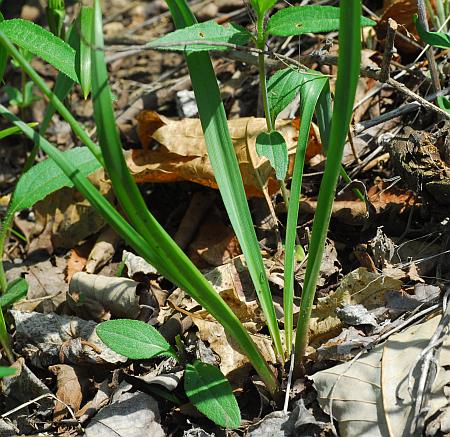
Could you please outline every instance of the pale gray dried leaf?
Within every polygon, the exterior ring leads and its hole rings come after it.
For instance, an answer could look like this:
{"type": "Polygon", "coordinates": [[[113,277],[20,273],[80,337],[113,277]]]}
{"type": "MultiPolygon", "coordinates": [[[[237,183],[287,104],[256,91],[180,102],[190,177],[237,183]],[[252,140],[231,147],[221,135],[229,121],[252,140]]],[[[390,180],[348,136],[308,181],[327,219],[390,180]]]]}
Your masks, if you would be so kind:
{"type": "Polygon", "coordinates": [[[161,386],[165,388],[170,391],[172,391],[176,389],[179,383],[183,376],[184,371],[177,371],[179,372],[164,374],[154,375],[151,373],[144,375],[135,377],[149,384],[156,384],[161,386]]]}
{"type": "Polygon", "coordinates": [[[368,312],[368,311],[363,305],[359,304],[351,305],[352,304],[347,304],[342,307],[337,308],[336,311],[337,315],[342,322],[348,325],[356,326],[364,324],[374,326],[374,327],[378,325],[375,318],[373,314],[368,312]]]}
{"type": "Polygon", "coordinates": [[[110,437],[113,429],[115,436],[132,437],[141,437],[145,436],[160,437],[164,437],[165,433],[159,423],[160,419],[159,411],[157,402],[150,396],[144,393],[138,392],[133,393],[124,393],[116,400],[111,404],[103,408],[93,418],[86,428],[84,437],[110,437]]]}
{"type": "Polygon", "coordinates": [[[157,270],[151,265],[141,257],[134,254],[125,250],[123,251],[122,260],[126,265],[128,272],[128,276],[133,279],[134,275],[139,273],[147,275],[148,274],[157,274],[157,270]]]}
{"type": "Polygon", "coordinates": [[[5,262],[5,268],[8,281],[11,281],[23,275],[29,285],[27,299],[17,302],[14,306],[15,309],[25,311],[33,311],[38,308],[45,313],[55,311],[58,306],[65,301],[66,292],[68,288],[65,278],[66,260],[62,257],[53,257],[52,260],[49,259],[35,263],[29,262],[16,264],[5,262]]]}
{"type": "Polygon", "coordinates": [[[67,301],[72,310],[78,315],[85,317],[94,318],[98,321],[108,319],[107,312],[116,317],[136,319],[140,312],[139,299],[138,292],[144,285],[127,278],[102,276],[90,274],[83,272],[78,272],[73,275],[69,285],[69,291],[67,297],[67,301]],[[89,310],[95,307],[96,314],[89,310]]]}
{"type": "Polygon", "coordinates": [[[317,433],[327,427],[326,423],[317,420],[305,406],[302,398],[296,404],[292,411],[286,414],[282,411],[276,411],[267,415],[259,422],[249,428],[248,437],[264,437],[268,436],[275,437],[285,437],[308,436],[318,435],[317,433]]]}
{"type": "Polygon", "coordinates": [[[87,364],[124,363],[127,359],[106,347],[100,340],[95,332],[96,322],[88,321],[75,317],[53,314],[45,314],[34,312],[24,312],[12,310],[11,312],[16,327],[15,348],[34,365],[41,368],[60,363],[62,358],[67,362],[80,365],[87,364]]]}
{"type": "MultiPolygon", "coordinates": [[[[411,366],[415,366],[412,375],[414,383],[421,374],[421,363],[417,363],[417,357],[428,344],[441,318],[437,316],[424,323],[407,328],[404,332],[391,336],[385,344],[378,345],[370,352],[354,362],[342,364],[326,370],[318,372],[311,377],[319,396],[319,404],[329,414],[329,400],[333,389],[333,415],[339,424],[340,435],[344,437],[358,435],[371,436],[399,436],[406,435],[413,413],[413,400],[408,388],[408,376],[411,366]]],[[[427,418],[432,417],[448,403],[445,388],[450,378],[450,371],[444,370],[450,366],[450,340],[448,336],[440,349],[437,376],[433,384],[427,407],[427,418]]]]}
{"type": "Polygon", "coordinates": [[[120,238],[112,228],[108,227],[99,235],[90,253],[84,270],[88,273],[93,273],[97,272],[112,259],[115,253],[115,249],[120,239],[120,238]]]}
{"type": "MultiPolygon", "coordinates": [[[[27,366],[23,358],[19,358],[12,366],[17,370],[16,374],[10,377],[7,377],[0,380],[1,392],[7,399],[7,409],[11,409],[32,399],[42,395],[48,394],[51,392],[48,388],[27,366]]],[[[53,409],[53,400],[50,398],[43,398],[39,403],[39,408],[40,412],[47,410],[50,411],[53,409]]]]}
{"type": "Polygon", "coordinates": [[[14,437],[18,435],[19,435],[19,429],[17,428],[12,424],[7,422],[3,419],[0,419],[0,436],[3,437],[14,437]]]}
{"type": "Polygon", "coordinates": [[[338,336],[321,345],[317,350],[317,356],[319,361],[324,360],[329,360],[346,361],[352,358],[364,347],[370,344],[377,337],[373,336],[365,336],[358,330],[351,326],[347,329],[344,329],[338,336]]]}

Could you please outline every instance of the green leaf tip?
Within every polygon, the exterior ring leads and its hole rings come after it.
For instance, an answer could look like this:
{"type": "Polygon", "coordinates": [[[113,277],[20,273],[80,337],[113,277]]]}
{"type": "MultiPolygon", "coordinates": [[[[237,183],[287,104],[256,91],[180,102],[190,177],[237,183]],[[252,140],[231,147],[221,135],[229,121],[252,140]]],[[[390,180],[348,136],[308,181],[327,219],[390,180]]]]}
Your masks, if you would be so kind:
{"type": "Polygon", "coordinates": [[[240,427],[241,417],[239,407],[232,391],[231,385],[218,368],[214,366],[197,360],[192,364],[186,365],[184,385],[185,391],[194,406],[202,413],[216,424],[225,428],[234,429],[240,427]]]}
{"type": "Polygon", "coordinates": [[[107,346],[114,351],[130,359],[149,359],[159,355],[167,355],[174,356],[175,352],[169,344],[159,332],[153,327],[141,321],[124,319],[101,322],[96,328],[96,333],[107,346]]]}
{"type": "Polygon", "coordinates": [[[450,49],[450,35],[443,32],[436,32],[426,31],[420,22],[418,18],[417,14],[414,14],[413,19],[415,25],[418,33],[421,40],[430,45],[439,48],[446,49],[450,49]]]}
{"type": "MultiPolygon", "coordinates": [[[[335,31],[339,29],[340,8],[331,6],[306,5],[304,6],[294,6],[283,9],[274,14],[269,20],[267,28],[267,33],[277,36],[292,36],[301,35],[307,33],[314,33],[335,31]]],[[[376,22],[366,17],[361,16],[361,26],[374,26],[376,22]]]]}
{"type": "Polygon", "coordinates": [[[273,131],[269,133],[265,132],[259,134],[256,140],[256,150],[259,156],[265,156],[270,162],[275,171],[276,177],[279,181],[285,179],[288,167],[288,155],[287,146],[282,134],[277,131],[273,131]]]}

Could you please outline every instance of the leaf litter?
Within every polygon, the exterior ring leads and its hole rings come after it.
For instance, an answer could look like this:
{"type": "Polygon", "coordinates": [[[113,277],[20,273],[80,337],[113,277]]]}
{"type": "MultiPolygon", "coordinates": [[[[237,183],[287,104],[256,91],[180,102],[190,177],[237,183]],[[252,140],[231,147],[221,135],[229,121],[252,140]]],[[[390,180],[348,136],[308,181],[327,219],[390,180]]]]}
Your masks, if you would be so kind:
{"type": "MultiPolygon", "coordinates": [[[[15,327],[14,344],[20,375],[2,380],[2,396],[7,412],[42,395],[41,400],[22,407],[11,422],[2,419],[1,428],[25,433],[34,431],[30,418],[59,424],[59,430],[76,429],[67,404],[85,429],[85,435],[107,434],[111,426],[121,435],[139,435],[150,430],[154,435],[166,435],[178,426],[188,435],[212,435],[215,430],[202,422],[197,413],[166,404],[161,398],[146,393],[155,383],[175,393],[181,376],[169,362],[128,362],[106,350],[94,335],[95,321],[111,317],[140,317],[157,326],[172,340],[179,333],[185,338],[188,349],[217,365],[231,378],[243,405],[256,390],[247,361],[212,318],[180,290],[175,290],[151,267],[126,249],[88,204],[71,189],[64,189],[41,202],[32,212],[16,217],[16,227],[26,235],[29,245],[9,245],[8,278],[26,277],[30,286],[26,299],[15,304],[9,315],[15,327]],[[114,267],[101,285],[83,290],[70,308],[68,284],[80,274],[92,281],[103,265],[114,267]],[[125,293],[106,298],[107,289],[124,282],[130,285],[125,293]],[[46,252],[54,256],[36,262],[33,254],[46,252]],[[126,273],[130,279],[112,277],[117,272],[126,273]],[[124,421],[123,411],[131,412],[133,419],[124,421]],[[132,377],[144,384],[123,382],[132,377]],[[50,388],[63,403],[52,399],[50,388]],[[187,413],[193,427],[185,426],[187,413]]],[[[369,203],[357,201],[346,192],[338,196],[333,208],[333,226],[329,235],[311,327],[311,344],[306,365],[318,395],[306,379],[297,380],[288,413],[263,403],[263,420],[249,414],[243,424],[249,435],[330,435],[333,424],[317,405],[328,411],[330,392],[334,384],[333,418],[342,435],[399,435],[410,425],[414,407],[408,387],[409,369],[413,367],[412,386],[418,385],[417,358],[435,332],[439,315],[409,327],[401,327],[409,315],[434,308],[450,275],[445,243],[445,210],[432,204],[417,184],[393,183],[392,152],[370,156],[377,146],[377,133],[347,143],[344,163],[366,183],[369,203]],[[364,355],[358,356],[394,328],[402,330],[364,355]]],[[[284,379],[287,371],[276,360],[237,242],[214,191],[193,184],[216,188],[197,119],[175,119],[173,96],[192,92],[182,74],[167,86],[168,91],[149,91],[149,100],[153,99],[152,111],[145,111],[134,79],[148,73],[148,58],[118,60],[110,67],[124,89],[117,88],[119,111],[130,96],[137,97],[131,123],[137,125],[137,132],[126,133],[143,147],[126,152],[128,163],[152,207],[162,199],[170,201],[169,214],[161,207],[163,220],[178,233],[176,238],[259,342],[268,360],[284,379]],[[183,210],[177,211],[180,188],[196,199],[182,227],[183,210]]],[[[248,68],[229,60],[226,53],[214,61],[220,79],[230,89],[228,107],[237,118],[230,121],[248,197],[262,196],[262,185],[274,196],[279,188],[267,160],[256,154],[256,138],[265,128],[265,120],[248,116],[244,108],[256,105],[256,88],[248,68]]],[[[315,211],[317,188],[324,158],[317,127],[311,127],[304,192],[298,229],[302,244],[308,245],[311,214],[315,211]]],[[[444,340],[436,365],[437,370],[425,418],[427,435],[449,432],[447,344],[444,340]]],[[[282,301],[282,254],[276,252],[273,235],[261,241],[275,303],[282,301]]],[[[369,98],[355,110],[355,122],[362,124],[399,102],[395,91],[385,89],[378,97],[369,98]]],[[[384,18],[391,17],[412,31],[413,2],[406,0],[386,0],[380,14],[384,18]]],[[[290,174],[298,133],[298,119],[280,119],[277,125],[287,142],[290,174]]],[[[159,81],[161,72],[179,62],[177,55],[158,56],[152,80],[159,81]]],[[[417,43],[396,38],[397,62],[407,53],[417,53],[417,43]]],[[[365,78],[360,80],[358,99],[362,100],[375,89],[375,81],[365,78]]],[[[84,119],[90,116],[92,110],[75,95],[71,104],[84,119]]],[[[112,201],[110,185],[104,173],[91,176],[112,201]]],[[[73,141],[66,132],[52,129],[49,136],[64,146],[73,141]]],[[[117,37],[128,27],[127,22],[112,21],[105,28],[117,37]]],[[[380,51],[366,50],[362,65],[378,65],[380,51]]],[[[146,12],[132,7],[130,27],[143,24],[146,12]]],[[[305,267],[299,262],[296,273],[296,296],[300,295],[305,267]]],[[[280,197],[274,197],[277,216],[283,225],[284,207],[280,197]]],[[[168,24],[163,21],[146,33],[152,36],[163,33],[168,24]]],[[[405,117],[386,127],[391,132],[410,121],[405,117]]],[[[383,39],[383,19],[375,31],[383,39]]],[[[283,327],[283,312],[278,304],[278,321],[283,327]]],[[[205,6],[203,12],[208,19],[216,17],[205,6]]],[[[162,1],[150,6],[163,13],[162,1]]],[[[218,0],[215,10],[224,10],[223,2],[218,0]]],[[[9,168],[0,177],[11,180],[9,168]]],[[[118,11],[119,19],[129,13],[118,11]]],[[[227,5],[228,10],[242,6],[227,5]]],[[[336,43],[330,53],[338,52],[336,43]]]]}

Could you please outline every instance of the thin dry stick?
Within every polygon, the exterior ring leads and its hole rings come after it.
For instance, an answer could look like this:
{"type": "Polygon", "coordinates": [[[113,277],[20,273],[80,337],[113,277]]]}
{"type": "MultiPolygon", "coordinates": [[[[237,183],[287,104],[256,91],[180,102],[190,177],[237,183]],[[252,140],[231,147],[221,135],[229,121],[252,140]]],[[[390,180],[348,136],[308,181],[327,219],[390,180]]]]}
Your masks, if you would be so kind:
{"type": "Polygon", "coordinates": [[[380,71],[379,76],[379,80],[382,82],[386,82],[390,77],[390,66],[392,58],[396,51],[394,46],[395,38],[398,26],[397,22],[390,18],[388,20],[388,26],[386,39],[385,44],[385,48],[380,71]]]}
{"type": "Polygon", "coordinates": [[[410,369],[408,381],[409,381],[409,390],[411,398],[415,400],[414,405],[414,412],[411,423],[410,431],[411,435],[422,435],[422,432],[427,411],[426,406],[427,396],[430,392],[437,372],[437,360],[438,354],[448,334],[448,326],[450,318],[450,305],[448,305],[448,299],[450,295],[450,287],[447,287],[443,300],[443,314],[439,323],[428,345],[422,352],[418,358],[413,364],[410,369]],[[413,373],[417,365],[422,361],[420,376],[416,390],[413,389],[414,384],[413,373]],[[431,366],[433,362],[436,366],[431,366]]]}
{"type": "MultiPolygon", "coordinates": [[[[429,63],[433,90],[435,92],[439,91],[441,88],[439,79],[439,75],[436,63],[434,57],[433,47],[428,47],[426,53],[427,59],[429,63]]],[[[427,19],[425,1],[423,0],[417,0],[417,4],[419,21],[425,31],[429,31],[428,21],[427,19]]]]}

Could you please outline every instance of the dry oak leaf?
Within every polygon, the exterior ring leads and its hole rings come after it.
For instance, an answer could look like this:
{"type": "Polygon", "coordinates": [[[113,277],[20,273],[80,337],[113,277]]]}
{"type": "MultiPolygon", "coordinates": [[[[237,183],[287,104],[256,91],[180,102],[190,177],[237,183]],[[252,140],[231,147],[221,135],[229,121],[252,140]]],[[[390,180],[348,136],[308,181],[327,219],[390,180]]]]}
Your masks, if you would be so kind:
{"type": "MultiPolygon", "coordinates": [[[[199,119],[184,119],[179,121],[171,120],[152,111],[142,111],[138,117],[138,135],[143,146],[143,150],[133,150],[127,154],[127,164],[137,183],[157,182],[191,181],[208,187],[217,188],[212,168],[208,157],[202,129],[199,119]],[[157,148],[150,149],[151,142],[155,140],[158,144],[157,148]]],[[[269,192],[274,193],[278,188],[278,183],[275,179],[273,170],[269,162],[266,158],[258,156],[256,152],[256,137],[267,130],[265,119],[261,118],[247,117],[228,121],[231,138],[233,142],[245,188],[248,197],[262,197],[261,185],[268,185],[269,192]]],[[[288,173],[291,174],[298,137],[298,130],[293,124],[293,120],[281,120],[276,123],[276,129],[281,132],[287,144],[290,161],[288,173]]],[[[318,140],[316,134],[311,137],[311,147],[315,148],[312,153],[316,153],[318,140]]]]}

